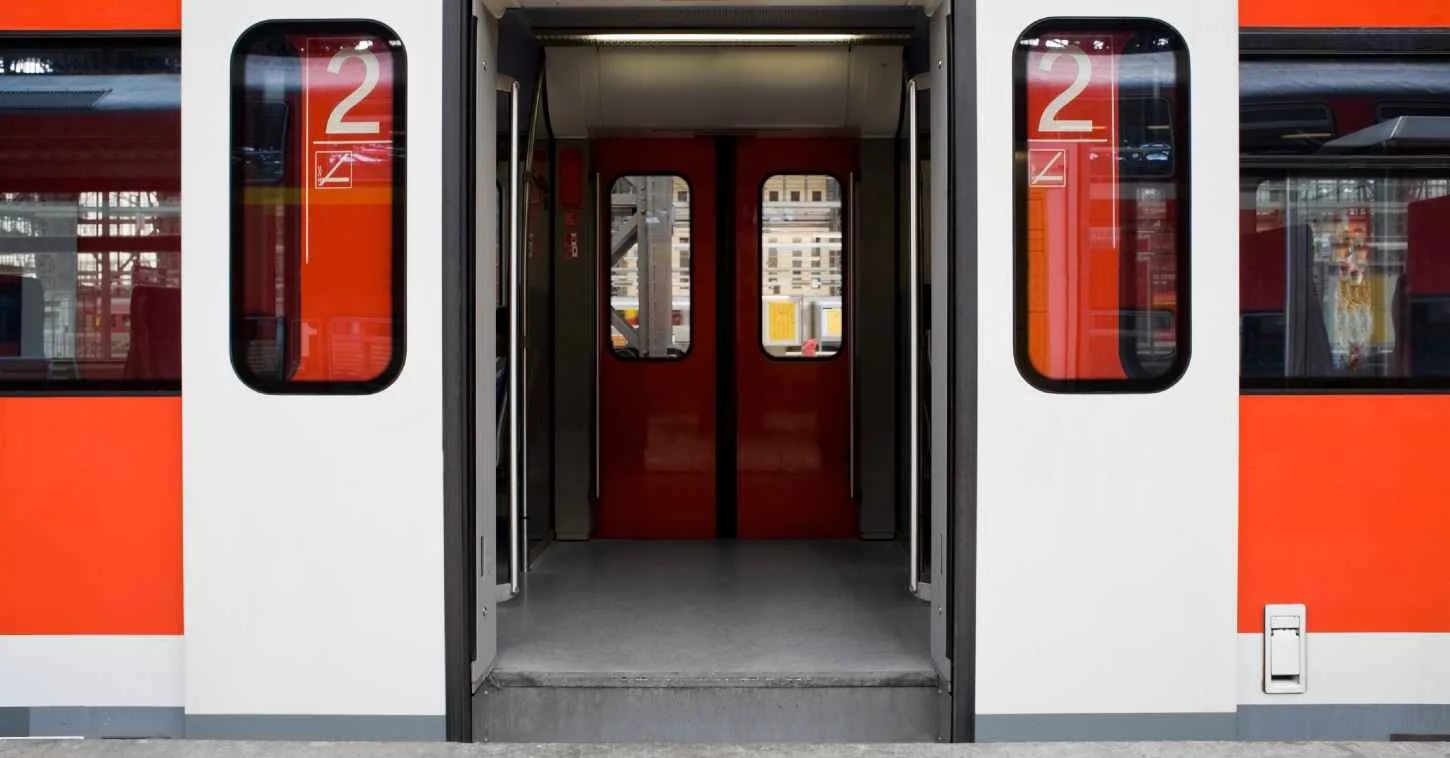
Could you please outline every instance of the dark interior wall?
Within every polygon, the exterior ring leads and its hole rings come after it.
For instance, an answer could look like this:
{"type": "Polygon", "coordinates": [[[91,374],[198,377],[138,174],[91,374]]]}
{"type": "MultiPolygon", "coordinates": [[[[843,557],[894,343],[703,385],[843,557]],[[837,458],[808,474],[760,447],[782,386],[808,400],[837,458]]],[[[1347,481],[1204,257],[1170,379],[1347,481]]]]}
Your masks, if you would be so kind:
{"type": "Polygon", "coordinates": [[[879,139],[861,141],[859,197],[854,204],[858,216],[856,230],[856,352],[856,443],[858,452],[859,532],[864,539],[891,539],[896,533],[898,458],[898,375],[900,322],[897,290],[899,237],[897,172],[899,163],[896,141],[879,139]]]}
{"type": "Polygon", "coordinates": [[[590,163],[587,140],[559,140],[557,146],[556,182],[562,190],[574,181],[582,199],[577,209],[564,206],[555,218],[553,322],[554,375],[553,462],[555,537],[562,540],[581,540],[590,538],[593,526],[596,362],[597,358],[595,334],[597,313],[595,188],[588,167],[590,163]]]}

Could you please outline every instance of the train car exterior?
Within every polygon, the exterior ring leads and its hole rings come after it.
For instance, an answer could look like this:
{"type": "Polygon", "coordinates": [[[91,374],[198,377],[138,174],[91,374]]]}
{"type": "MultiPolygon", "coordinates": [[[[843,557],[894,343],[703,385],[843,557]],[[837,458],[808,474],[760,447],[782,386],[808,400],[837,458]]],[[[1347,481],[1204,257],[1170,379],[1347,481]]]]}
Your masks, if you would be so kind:
{"type": "MultiPolygon", "coordinates": [[[[585,443],[601,482],[585,534],[596,538],[711,539],[721,534],[713,414],[722,391],[739,396],[729,536],[847,540],[867,532],[857,511],[855,181],[866,168],[857,145],[815,136],[809,146],[748,138],[730,148],[735,184],[714,183],[720,162],[709,140],[671,138],[590,140],[588,174],[570,146],[542,154],[526,175],[510,149],[546,110],[507,69],[510,13],[559,2],[259,0],[15,3],[0,8],[0,736],[475,740],[487,737],[474,693],[491,687],[501,602],[518,594],[532,538],[489,475],[504,453],[533,430],[529,409],[474,400],[481,355],[540,361],[509,349],[485,293],[514,292],[524,302],[536,264],[497,265],[510,248],[578,259],[578,223],[626,192],[663,192],[673,290],[662,295],[668,313],[650,330],[641,252],[600,263],[584,280],[621,318],[594,331],[593,382],[605,398],[653,387],[633,402],[601,405],[584,437],[607,425],[619,436],[585,443]],[[815,426],[797,457],[829,463],[829,487],[789,469],[778,426],[802,407],[847,408],[815,426]],[[766,264],[764,248],[813,250],[829,281],[781,286],[787,264],[766,264]],[[717,287],[709,268],[722,241],[746,251],[717,287]],[[801,221],[789,181],[827,213],[801,221]],[[664,434],[648,462],[624,443],[664,434]]],[[[893,338],[923,341],[920,406],[929,409],[910,589],[928,602],[941,740],[1385,738],[1450,732],[1450,530],[1437,490],[1450,272],[1450,13],[1436,0],[1046,0],[1028,5],[953,0],[907,3],[929,18],[922,60],[907,66],[902,88],[931,102],[908,118],[929,138],[930,170],[895,217],[934,286],[912,290],[893,338]]],[[[504,454],[506,490],[533,493],[531,474],[504,454]]],[[[663,14],[662,2],[609,3],[663,14]]]]}

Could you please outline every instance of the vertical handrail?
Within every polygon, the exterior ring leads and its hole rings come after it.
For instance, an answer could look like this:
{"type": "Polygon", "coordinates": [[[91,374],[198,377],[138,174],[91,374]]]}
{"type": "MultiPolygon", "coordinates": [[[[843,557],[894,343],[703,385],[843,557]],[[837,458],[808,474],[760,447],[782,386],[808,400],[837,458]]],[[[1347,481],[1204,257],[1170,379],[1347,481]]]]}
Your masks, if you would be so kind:
{"type": "Polygon", "coordinates": [[[846,294],[843,324],[845,328],[842,341],[847,354],[849,417],[848,435],[849,473],[849,492],[852,499],[858,496],[857,404],[856,381],[857,359],[856,354],[856,319],[857,283],[856,279],[858,247],[856,238],[858,229],[857,208],[857,192],[855,172],[850,172],[848,179],[846,205],[847,228],[845,256],[846,270],[846,294]]]}
{"type": "Polygon", "coordinates": [[[909,437],[908,502],[909,506],[908,533],[909,546],[908,588],[915,595],[919,586],[918,566],[920,553],[919,534],[919,466],[919,339],[918,330],[919,326],[918,204],[917,92],[919,87],[917,78],[912,78],[907,85],[908,145],[908,316],[908,403],[909,437]]]}
{"type": "Polygon", "coordinates": [[[510,223],[509,310],[509,356],[508,360],[510,433],[509,510],[510,540],[509,585],[511,597],[519,593],[521,581],[521,458],[520,377],[524,367],[520,364],[521,342],[521,279],[522,257],[520,227],[520,183],[519,84],[517,80],[510,82],[510,191],[509,214],[510,223]]]}
{"type": "Polygon", "coordinates": [[[592,338],[594,345],[594,396],[593,413],[594,417],[593,462],[593,491],[596,502],[602,497],[601,484],[601,369],[605,325],[600,320],[604,310],[600,306],[601,289],[600,280],[604,268],[598,252],[604,249],[609,227],[606,210],[610,207],[602,195],[602,176],[596,172],[594,180],[595,236],[594,242],[595,256],[594,300],[594,327],[592,338]]]}

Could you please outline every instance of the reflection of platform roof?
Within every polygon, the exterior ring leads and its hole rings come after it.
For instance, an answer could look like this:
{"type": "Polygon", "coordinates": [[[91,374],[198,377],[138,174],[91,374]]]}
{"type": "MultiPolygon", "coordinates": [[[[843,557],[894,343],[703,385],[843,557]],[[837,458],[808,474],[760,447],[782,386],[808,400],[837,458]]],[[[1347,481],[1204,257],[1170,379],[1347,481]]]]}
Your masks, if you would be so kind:
{"type": "Polygon", "coordinates": [[[8,113],[29,112],[127,111],[176,110],[180,108],[180,76],[176,74],[139,74],[131,75],[0,75],[0,112],[8,113]]]}
{"type": "Polygon", "coordinates": [[[1327,152],[1342,152],[1371,149],[1403,149],[1437,147],[1444,148],[1450,145],[1450,117],[1432,116],[1403,116],[1381,122],[1326,143],[1322,149],[1327,152]]]}

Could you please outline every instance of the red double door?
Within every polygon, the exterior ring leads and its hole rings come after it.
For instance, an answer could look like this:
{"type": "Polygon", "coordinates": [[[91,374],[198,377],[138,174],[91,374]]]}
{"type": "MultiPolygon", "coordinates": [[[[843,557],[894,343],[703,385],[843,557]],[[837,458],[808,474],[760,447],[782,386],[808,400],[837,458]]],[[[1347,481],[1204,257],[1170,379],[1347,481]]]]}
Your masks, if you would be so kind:
{"type": "Polygon", "coordinates": [[[775,538],[818,539],[854,537],[857,520],[850,489],[851,429],[846,263],[850,250],[846,215],[857,147],[851,140],[739,138],[726,143],[704,138],[602,141],[593,146],[601,197],[600,283],[599,447],[600,485],[596,535],[602,538],[642,539],[775,538]]]}

